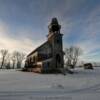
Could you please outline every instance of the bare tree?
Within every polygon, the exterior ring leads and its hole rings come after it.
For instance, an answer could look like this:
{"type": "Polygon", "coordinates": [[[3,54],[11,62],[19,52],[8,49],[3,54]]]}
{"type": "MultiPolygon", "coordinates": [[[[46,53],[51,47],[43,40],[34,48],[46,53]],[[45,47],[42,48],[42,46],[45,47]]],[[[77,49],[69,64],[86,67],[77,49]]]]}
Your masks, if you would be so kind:
{"type": "Polygon", "coordinates": [[[11,67],[11,58],[9,52],[6,57],[4,65],[6,69],[10,69],[11,67]]]}
{"type": "Polygon", "coordinates": [[[17,64],[17,68],[21,68],[22,63],[25,58],[25,55],[27,54],[20,52],[19,51],[19,56],[17,62],[18,60],[17,64]]]}
{"type": "Polygon", "coordinates": [[[71,66],[73,69],[76,65],[78,60],[78,58],[82,53],[82,52],[81,48],[73,46],[69,47],[71,48],[66,48],[65,51],[65,58],[66,64],[67,66],[71,66]]]}
{"type": "Polygon", "coordinates": [[[15,62],[17,66],[17,68],[21,68],[22,63],[25,58],[25,53],[20,52],[16,51],[14,51],[12,57],[13,65],[13,69],[15,66],[15,62]]]}
{"type": "Polygon", "coordinates": [[[15,67],[15,65],[17,61],[17,58],[16,51],[14,51],[11,56],[12,66],[13,70],[15,67]]]}
{"type": "Polygon", "coordinates": [[[1,56],[1,69],[2,69],[5,63],[8,52],[9,51],[5,49],[1,49],[3,50],[0,50],[1,56]]]}
{"type": "Polygon", "coordinates": [[[72,52],[71,48],[66,48],[65,51],[65,59],[66,65],[71,65],[71,50],[72,52]]]}

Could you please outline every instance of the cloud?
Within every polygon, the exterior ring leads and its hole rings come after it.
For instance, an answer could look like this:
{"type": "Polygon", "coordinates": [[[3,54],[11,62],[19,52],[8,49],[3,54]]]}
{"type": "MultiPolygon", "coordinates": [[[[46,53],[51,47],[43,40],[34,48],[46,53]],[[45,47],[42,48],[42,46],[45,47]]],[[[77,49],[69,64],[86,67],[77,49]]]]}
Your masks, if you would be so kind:
{"type": "Polygon", "coordinates": [[[90,61],[99,61],[98,57],[99,59],[100,57],[97,56],[100,55],[100,46],[98,42],[94,40],[90,39],[82,41],[76,45],[79,46],[81,49],[82,47],[83,53],[82,57],[81,55],[80,58],[81,60],[90,61]]]}
{"type": "Polygon", "coordinates": [[[80,43],[79,43],[81,47],[82,47],[85,52],[85,53],[82,58],[88,61],[88,60],[97,61],[99,62],[100,60],[99,61],[100,57],[97,55],[100,55],[100,44],[99,46],[100,38],[99,40],[100,32],[100,27],[99,29],[100,23],[100,4],[98,4],[95,8],[91,9],[93,10],[91,11],[90,12],[87,16],[87,17],[84,21],[84,26],[82,31],[83,33],[80,38],[80,43]]]}
{"type": "Polygon", "coordinates": [[[28,53],[32,51],[34,49],[42,42],[44,41],[38,40],[36,41],[32,40],[29,38],[23,37],[25,38],[21,37],[23,38],[20,37],[18,40],[18,38],[14,38],[10,37],[10,31],[7,24],[6,24],[2,22],[0,25],[0,49],[7,49],[11,52],[15,50],[17,50],[23,52],[28,53]]]}
{"type": "Polygon", "coordinates": [[[80,20],[81,31],[82,33],[80,38],[86,38],[84,39],[93,38],[97,38],[100,32],[100,27],[99,29],[100,23],[100,4],[97,4],[95,8],[94,6],[91,10],[89,10],[88,14],[85,14],[85,18],[81,19],[80,20]]]}
{"type": "MultiPolygon", "coordinates": [[[[68,30],[70,30],[67,35],[66,42],[68,46],[68,42],[71,45],[77,45],[81,47],[83,49],[84,53],[80,58],[82,59],[80,60],[91,61],[98,61],[99,63],[100,59],[99,61],[100,57],[97,55],[100,55],[100,44],[99,46],[100,40],[100,27],[99,29],[100,25],[100,3],[97,4],[90,9],[90,7],[89,9],[90,5],[83,7],[85,8],[84,11],[84,16],[80,11],[77,15],[77,17],[74,16],[74,17],[70,19],[73,19],[68,21],[72,24],[70,24],[70,29],[68,30]],[[78,16],[79,14],[79,18],[78,16]]],[[[67,23],[66,26],[67,27],[67,23]]],[[[67,30],[67,28],[65,29],[67,30]]]]}

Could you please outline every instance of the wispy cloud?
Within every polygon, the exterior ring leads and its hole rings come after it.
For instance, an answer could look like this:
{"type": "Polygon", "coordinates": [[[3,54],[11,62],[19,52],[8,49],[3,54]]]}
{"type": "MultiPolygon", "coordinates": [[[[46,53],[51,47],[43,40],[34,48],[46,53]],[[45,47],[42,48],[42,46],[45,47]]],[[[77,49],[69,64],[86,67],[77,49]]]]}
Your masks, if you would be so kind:
{"type": "MultiPolygon", "coordinates": [[[[37,45],[38,45],[42,42],[44,42],[40,40],[36,41],[32,40],[29,38],[23,37],[25,38],[21,37],[23,38],[20,37],[18,40],[18,38],[14,38],[10,37],[10,31],[7,25],[8,24],[6,24],[2,22],[0,25],[0,49],[7,49],[11,52],[15,50],[21,51],[27,53],[28,53],[33,50],[33,49],[37,47],[37,45]]],[[[17,34],[16,35],[17,37],[17,34]]]]}

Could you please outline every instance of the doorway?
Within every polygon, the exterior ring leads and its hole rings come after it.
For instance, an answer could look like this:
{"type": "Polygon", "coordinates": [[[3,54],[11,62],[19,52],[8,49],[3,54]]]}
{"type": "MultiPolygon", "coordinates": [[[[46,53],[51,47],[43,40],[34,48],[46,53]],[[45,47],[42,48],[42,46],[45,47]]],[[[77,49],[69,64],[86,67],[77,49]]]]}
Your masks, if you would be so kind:
{"type": "Polygon", "coordinates": [[[61,64],[61,58],[59,54],[57,54],[56,57],[56,68],[59,68],[61,64]]]}

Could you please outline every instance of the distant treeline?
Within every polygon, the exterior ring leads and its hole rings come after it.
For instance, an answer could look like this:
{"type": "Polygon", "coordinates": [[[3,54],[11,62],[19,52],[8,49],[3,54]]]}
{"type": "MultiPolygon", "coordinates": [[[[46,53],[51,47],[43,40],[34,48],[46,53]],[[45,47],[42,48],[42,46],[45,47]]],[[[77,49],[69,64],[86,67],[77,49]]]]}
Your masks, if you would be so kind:
{"type": "Polygon", "coordinates": [[[13,69],[18,68],[18,69],[22,67],[22,64],[25,58],[26,54],[22,52],[16,51],[11,52],[13,53],[8,53],[10,52],[6,49],[1,49],[0,52],[0,69],[13,69]]]}

